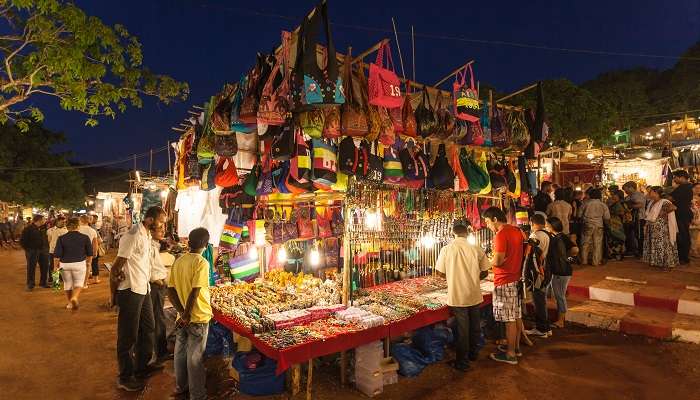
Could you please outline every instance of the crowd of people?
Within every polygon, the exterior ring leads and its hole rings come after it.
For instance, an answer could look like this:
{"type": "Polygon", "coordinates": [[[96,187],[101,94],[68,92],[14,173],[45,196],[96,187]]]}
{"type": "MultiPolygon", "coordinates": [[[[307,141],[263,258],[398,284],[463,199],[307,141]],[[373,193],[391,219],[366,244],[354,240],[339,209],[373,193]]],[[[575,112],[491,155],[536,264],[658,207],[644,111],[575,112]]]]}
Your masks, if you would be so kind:
{"type": "Polygon", "coordinates": [[[578,260],[581,264],[600,265],[610,260],[621,260],[625,257],[638,257],[649,265],[667,270],[689,264],[691,256],[700,256],[700,183],[690,183],[687,170],[680,169],[673,172],[673,184],[667,187],[655,186],[639,186],[634,182],[627,182],[620,188],[614,185],[607,187],[590,186],[586,191],[576,190],[572,187],[560,187],[547,181],[543,182],[539,191],[533,199],[533,213],[542,213],[545,217],[557,217],[563,223],[564,231],[581,249],[578,260]]]}

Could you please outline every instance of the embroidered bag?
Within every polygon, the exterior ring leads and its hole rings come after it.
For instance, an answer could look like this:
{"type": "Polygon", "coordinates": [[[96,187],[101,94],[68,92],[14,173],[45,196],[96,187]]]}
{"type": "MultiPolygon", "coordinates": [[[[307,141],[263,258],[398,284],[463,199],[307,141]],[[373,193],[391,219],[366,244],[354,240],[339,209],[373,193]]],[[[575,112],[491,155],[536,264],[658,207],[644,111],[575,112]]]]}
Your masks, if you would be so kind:
{"type": "Polygon", "coordinates": [[[404,175],[401,162],[398,156],[396,151],[393,146],[389,146],[384,149],[384,153],[383,166],[384,170],[383,175],[384,182],[391,183],[399,183],[403,179],[404,175]]]}
{"type": "Polygon", "coordinates": [[[381,125],[381,129],[380,133],[379,140],[382,144],[389,146],[393,144],[396,139],[396,135],[394,129],[394,123],[389,115],[388,110],[384,107],[378,107],[380,117],[381,125]]]}
{"type": "Polygon", "coordinates": [[[438,122],[432,105],[431,104],[427,88],[424,87],[421,101],[416,108],[415,115],[419,134],[424,138],[428,138],[435,132],[438,122]]]}
{"type": "Polygon", "coordinates": [[[331,186],[336,183],[337,159],[335,148],[330,144],[318,139],[312,139],[313,163],[313,178],[312,180],[315,188],[323,190],[330,190],[331,186]]]}
{"type": "Polygon", "coordinates": [[[224,157],[231,157],[235,155],[238,151],[237,139],[235,135],[231,134],[227,135],[223,135],[217,134],[214,138],[214,152],[218,155],[224,157]]]}
{"type": "Polygon", "coordinates": [[[400,108],[403,104],[403,97],[401,94],[400,80],[394,71],[394,67],[392,59],[390,46],[388,41],[387,41],[378,48],[376,62],[370,64],[369,72],[368,95],[370,104],[387,108],[400,108]],[[386,69],[384,66],[384,57],[386,54],[386,69]]]}
{"type": "Polygon", "coordinates": [[[362,137],[368,134],[368,126],[366,106],[363,100],[363,90],[358,79],[353,79],[352,66],[351,62],[352,58],[349,50],[346,56],[345,61],[343,77],[346,89],[346,101],[341,107],[341,129],[343,134],[349,136],[362,137]]]}
{"type": "Polygon", "coordinates": [[[296,64],[293,74],[294,85],[293,96],[295,109],[299,110],[321,105],[336,104],[344,104],[345,98],[342,79],[339,75],[339,71],[334,44],[332,39],[328,16],[327,4],[325,1],[316,6],[310,16],[305,17],[300,26],[298,35],[296,64]],[[316,57],[319,29],[323,27],[327,41],[327,65],[324,72],[320,68],[316,57]]]}
{"type": "Polygon", "coordinates": [[[437,189],[450,189],[454,188],[454,183],[455,175],[447,159],[445,144],[441,143],[439,146],[437,156],[430,170],[430,178],[432,186],[437,189]]]}
{"type": "Polygon", "coordinates": [[[295,150],[295,134],[291,123],[282,126],[282,132],[272,139],[271,150],[272,158],[277,161],[285,161],[290,159],[293,157],[295,150]]]}
{"type": "Polygon", "coordinates": [[[406,94],[402,108],[402,122],[403,129],[401,133],[406,136],[413,138],[417,137],[418,130],[413,108],[411,104],[410,87],[410,82],[407,81],[406,86],[406,94]]]}
{"type": "Polygon", "coordinates": [[[268,79],[263,88],[260,102],[257,113],[257,121],[258,125],[283,125],[287,120],[290,108],[289,99],[290,92],[289,85],[289,77],[287,73],[289,65],[289,42],[291,34],[288,32],[282,32],[282,50],[280,59],[277,59],[268,79]],[[276,89],[273,87],[279,75],[282,75],[282,81],[276,89]]]}
{"type": "Polygon", "coordinates": [[[453,83],[454,111],[456,117],[471,122],[478,122],[481,116],[480,109],[479,96],[474,81],[474,75],[472,66],[470,63],[455,75],[455,82],[453,83]],[[468,86],[466,83],[466,76],[468,72],[470,76],[470,82],[468,86]]]}

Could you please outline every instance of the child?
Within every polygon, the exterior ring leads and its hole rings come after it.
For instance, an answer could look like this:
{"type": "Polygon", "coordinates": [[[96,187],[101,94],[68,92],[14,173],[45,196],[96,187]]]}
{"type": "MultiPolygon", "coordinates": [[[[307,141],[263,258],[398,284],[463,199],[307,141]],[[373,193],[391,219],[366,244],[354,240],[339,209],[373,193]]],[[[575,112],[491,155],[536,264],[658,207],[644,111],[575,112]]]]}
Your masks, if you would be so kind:
{"type": "Polygon", "coordinates": [[[196,228],[189,235],[189,242],[190,252],[177,259],[172,267],[169,282],[169,299],[180,315],[176,323],[177,331],[174,360],[176,380],[176,396],[183,395],[189,391],[189,398],[193,400],[206,399],[206,374],[203,362],[203,355],[206,345],[209,322],[212,317],[212,311],[210,303],[209,280],[209,269],[208,262],[201,255],[209,240],[209,232],[203,228],[196,228]]]}

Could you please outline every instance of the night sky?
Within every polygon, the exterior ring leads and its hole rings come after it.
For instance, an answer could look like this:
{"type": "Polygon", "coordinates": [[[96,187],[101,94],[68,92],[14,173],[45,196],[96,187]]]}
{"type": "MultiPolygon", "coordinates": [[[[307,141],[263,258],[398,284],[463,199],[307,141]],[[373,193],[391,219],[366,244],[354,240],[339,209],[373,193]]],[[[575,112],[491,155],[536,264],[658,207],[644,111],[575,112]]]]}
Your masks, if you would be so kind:
{"type": "MultiPolygon", "coordinates": [[[[593,1],[491,1],[329,0],[330,19],[337,50],[344,51],[351,44],[356,55],[385,37],[393,38],[391,18],[395,16],[399,31],[408,32],[413,24],[417,33],[434,37],[416,37],[416,77],[419,82],[433,83],[469,59],[475,59],[476,78],[505,91],[514,90],[538,80],[563,77],[581,83],[609,70],[634,67],[669,68],[676,60],[645,57],[586,54],[446,39],[452,37],[531,44],[552,47],[613,52],[676,56],[700,39],[700,2],[695,0],[653,1],[593,1]]],[[[53,100],[33,100],[46,109],[46,127],[66,133],[69,142],[60,149],[72,151],[77,162],[99,162],[115,160],[163,146],[178,135],[169,128],[184,119],[191,104],[202,104],[226,82],[234,82],[254,63],[256,51],[268,51],[279,43],[280,31],[293,29],[318,0],[271,1],[177,0],[140,0],[100,1],[76,0],[88,14],[98,16],[108,24],[121,23],[142,41],[145,64],[153,70],[190,83],[191,97],[185,102],[167,106],[147,99],[142,109],[131,108],[114,120],[102,120],[97,128],[84,127],[84,115],[61,111],[53,100]]],[[[400,34],[406,74],[410,75],[410,35],[400,34]]],[[[147,160],[141,160],[137,168],[148,169],[147,160]]],[[[155,162],[164,166],[165,152],[155,162]]]]}

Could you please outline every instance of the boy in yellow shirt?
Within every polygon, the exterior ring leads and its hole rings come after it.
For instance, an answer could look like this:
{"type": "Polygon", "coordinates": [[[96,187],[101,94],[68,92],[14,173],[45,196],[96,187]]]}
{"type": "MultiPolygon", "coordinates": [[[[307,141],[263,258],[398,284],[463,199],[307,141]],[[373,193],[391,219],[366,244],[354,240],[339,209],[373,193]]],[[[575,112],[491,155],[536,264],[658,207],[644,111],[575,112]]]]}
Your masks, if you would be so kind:
{"type": "Polygon", "coordinates": [[[196,228],[189,235],[189,242],[190,252],[177,259],[172,267],[168,285],[168,293],[171,302],[178,312],[177,331],[174,359],[176,381],[176,395],[183,395],[189,392],[189,399],[194,400],[206,399],[206,374],[203,362],[203,357],[207,339],[209,322],[212,317],[212,309],[210,303],[209,278],[209,266],[207,260],[200,255],[206,247],[209,240],[209,232],[203,228],[196,228]]]}

